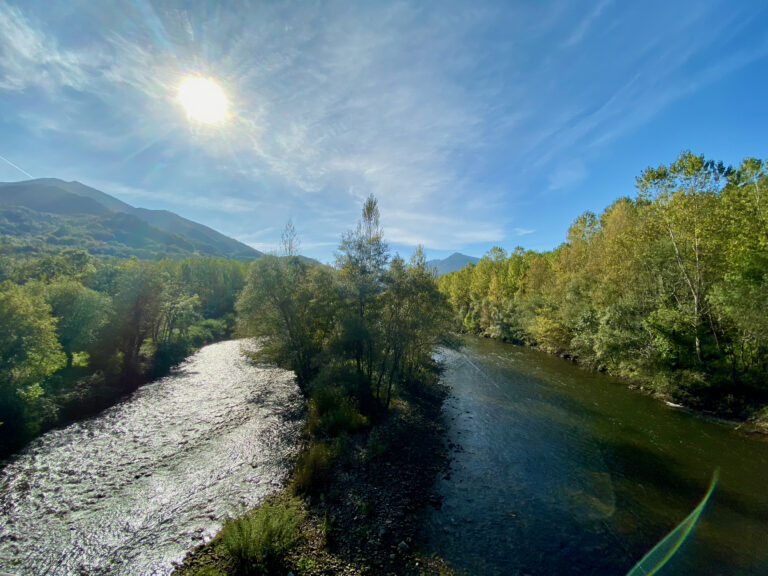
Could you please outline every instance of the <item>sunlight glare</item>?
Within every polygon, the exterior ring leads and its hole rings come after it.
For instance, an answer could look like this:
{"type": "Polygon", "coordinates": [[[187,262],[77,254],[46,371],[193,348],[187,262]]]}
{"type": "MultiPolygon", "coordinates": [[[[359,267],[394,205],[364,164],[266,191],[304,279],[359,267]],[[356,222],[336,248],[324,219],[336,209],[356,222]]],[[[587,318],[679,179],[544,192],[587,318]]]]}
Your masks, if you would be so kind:
{"type": "Polygon", "coordinates": [[[178,98],[190,119],[207,124],[213,124],[221,122],[227,117],[228,107],[228,101],[221,87],[213,80],[201,77],[190,76],[184,79],[181,83],[178,90],[178,98]]]}

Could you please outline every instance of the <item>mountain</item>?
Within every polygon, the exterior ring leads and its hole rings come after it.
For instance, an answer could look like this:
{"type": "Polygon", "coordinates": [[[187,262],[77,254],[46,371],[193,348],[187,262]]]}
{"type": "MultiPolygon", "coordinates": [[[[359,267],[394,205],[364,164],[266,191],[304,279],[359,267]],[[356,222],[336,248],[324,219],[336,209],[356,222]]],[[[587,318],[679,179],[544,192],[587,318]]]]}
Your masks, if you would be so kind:
{"type": "Polygon", "coordinates": [[[140,258],[183,257],[196,255],[251,260],[259,257],[261,252],[205,226],[168,211],[137,208],[105,193],[77,182],[67,182],[52,178],[0,184],[0,233],[31,244],[51,244],[85,249],[92,253],[124,257],[135,256],[140,258]]]}
{"type": "Polygon", "coordinates": [[[437,276],[441,276],[448,273],[462,269],[468,264],[476,264],[481,259],[455,252],[448,257],[442,260],[438,259],[428,261],[426,267],[436,269],[437,276]]]}

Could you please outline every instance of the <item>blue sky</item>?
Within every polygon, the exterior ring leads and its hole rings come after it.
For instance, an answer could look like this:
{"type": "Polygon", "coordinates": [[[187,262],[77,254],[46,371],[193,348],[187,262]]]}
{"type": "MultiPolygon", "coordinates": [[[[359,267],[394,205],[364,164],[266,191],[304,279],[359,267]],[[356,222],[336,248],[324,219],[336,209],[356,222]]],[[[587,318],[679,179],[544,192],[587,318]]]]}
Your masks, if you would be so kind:
{"type": "Polygon", "coordinates": [[[407,255],[420,243],[432,258],[456,251],[480,256],[493,245],[549,250],[564,240],[569,223],[584,210],[599,211],[620,195],[634,195],[634,178],[648,165],[671,162],[683,148],[734,164],[746,156],[765,157],[768,115],[768,2],[705,0],[685,1],[371,2],[151,2],[144,0],[117,2],[0,1],[0,181],[24,180],[31,176],[79,180],[137,206],[172,210],[263,250],[275,250],[284,223],[291,217],[300,235],[303,253],[330,262],[342,232],[354,226],[364,198],[372,192],[379,200],[386,237],[395,250],[407,255]],[[188,74],[214,77],[227,92],[232,116],[222,125],[204,126],[189,121],[177,98],[178,83],[188,74]]]}

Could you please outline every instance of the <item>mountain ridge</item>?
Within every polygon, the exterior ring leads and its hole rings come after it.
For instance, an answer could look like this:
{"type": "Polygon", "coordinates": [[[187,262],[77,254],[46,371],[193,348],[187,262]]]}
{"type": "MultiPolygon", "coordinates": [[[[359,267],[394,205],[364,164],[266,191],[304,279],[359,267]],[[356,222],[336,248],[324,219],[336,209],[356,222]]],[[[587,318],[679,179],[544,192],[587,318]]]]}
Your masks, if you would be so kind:
{"type": "Polygon", "coordinates": [[[31,241],[77,246],[80,239],[86,250],[93,253],[143,257],[181,257],[195,255],[221,257],[243,260],[253,260],[263,255],[260,251],[204,225],[185,218],[168,210],[153,210],[133,206],[101,191],[76,181],[66,182],[55,177],[15,182],[0,182],[0,233],[31,241]],[[35,214],[46,214],[47,218],[36,218],[35,214]]]}

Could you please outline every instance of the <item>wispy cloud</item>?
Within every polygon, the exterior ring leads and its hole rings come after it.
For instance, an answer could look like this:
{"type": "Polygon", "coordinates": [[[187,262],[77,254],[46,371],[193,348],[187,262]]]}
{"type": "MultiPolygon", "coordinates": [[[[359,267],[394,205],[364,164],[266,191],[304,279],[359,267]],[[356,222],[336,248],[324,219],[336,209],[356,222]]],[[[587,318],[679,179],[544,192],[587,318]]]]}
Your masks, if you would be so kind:
{"type": "Polygon", "coordinates": [[[98,66],[98,52],[81,51],[77,52],[61,49],[53,36],[45,34],[38,25],[31,23],[21,10],[0,0],[0,90],[22,90],[32,85],[51,90],[62,87],[81,88],[86,82],[88,70],[98,66]]]}
{"type": "Polygon", "coordinates": [[[128,3],[94,3],[73,8],[40,0],[12,3],[0,0],[0,105],[11,110],[26,139],[51,153],[27,164],[28,155],[12,159],[25,167],[50,165],[50,171],[87,171],[77,177],[136,203],[166,207],[209,223],[223,222],[242,237],[266,247],[273,239],[258,234],[291,217],[304,223],[304,245],[323,250],[356,221],[361,200],[373,192],[379,199],[388,239],[396,245],[461,248],[468,244],[500,243],[545,228],[519,211],[532,210],[539,195],[554,191],[563,199],[586,182],[608,145],[622,140],[676,101],[767,55],[768,39],[755,39],[735,50],[730,46],[758,16],[740,5],[725,12],[725,2],[668,4],[650,10],[644,5],[598,0],[575,7],[565,3],[530,4],[486,1],[478,4],[324,2],[320,6],[301,2],[183,6],[139,0],[128,3]],[[232,120],[222,127],[190,127],[176,101],[176,86],[187,72],[217,77],[232,101],[232,120]]]}
{"type": "Polygon", "coordinates": [[[613,3],[613,0],[601,0],[585,17],[580,20],[573,30],[571,34],[562,45],[567,48],[571,48],[581,43],[593,25],[607,8],[613,3]]]}

